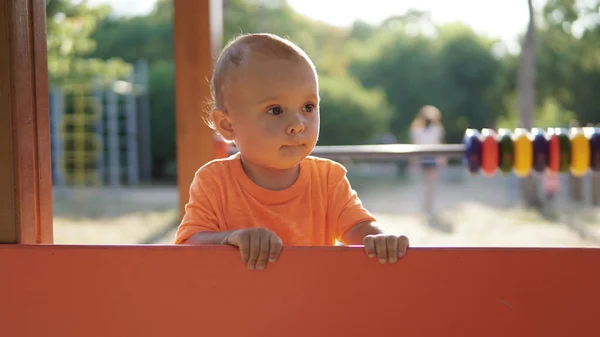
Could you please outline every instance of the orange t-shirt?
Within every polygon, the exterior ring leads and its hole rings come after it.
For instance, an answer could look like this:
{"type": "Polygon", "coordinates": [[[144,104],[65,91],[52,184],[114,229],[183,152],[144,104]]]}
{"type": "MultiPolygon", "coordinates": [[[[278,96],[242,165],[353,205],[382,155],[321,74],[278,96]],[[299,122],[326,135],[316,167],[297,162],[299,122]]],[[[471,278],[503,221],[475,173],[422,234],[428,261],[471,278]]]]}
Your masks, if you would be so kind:
{"type": "Polygon", "coordinates": [[[190,188],[190,198],[185,208],[185,213],[176,235],[176,244],[179,244],[194,234],[203,231],[221,231],[257,227],[268,228],[281,238],[284,245],[303,246],[330,246],[335,244],[348,229],[363,221],[375,221],[374,217],[364,208],[356,193],[351,187],[346,176],[346,169],[341,165],[333,161],[309,156],[301,162],[299,176],[294,184],[285,190],[276,191],[264,189],[252,182],[243,170],[240,157],[236,154],[227,158],[214,160],[201,167],[196,173],[190,188]]]}

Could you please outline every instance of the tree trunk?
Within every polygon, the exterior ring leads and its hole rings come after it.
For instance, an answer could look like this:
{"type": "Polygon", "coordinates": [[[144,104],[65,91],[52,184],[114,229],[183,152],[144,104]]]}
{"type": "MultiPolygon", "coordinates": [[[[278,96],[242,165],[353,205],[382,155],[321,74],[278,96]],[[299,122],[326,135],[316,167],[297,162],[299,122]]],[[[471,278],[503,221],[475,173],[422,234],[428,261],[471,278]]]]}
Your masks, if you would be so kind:
{"type": "Polygon", "coordinates": [[[574,176],[573,174],[569,174],[569,192],[570,200],[576,203],[581,203],[584,201],[583,186],[583,178],[581,177],[574,176]]]}
{"type": "MultiPolygon", "coordinates": [[[[532,0],[528,0],[529,16],[529,22],[523,43],[519,63],[517,88],[518,92],[518,102],[521,128],[522,127],[530,131],[533,126],[533,115],[535,107],[535,67],[536,63],[535,54],[535,37],[536,29],[534,17],[534,10],[532,0]]],[[[541,208],[542,204],[538,188],[539,184],[539,178],[533,170],[529,176],[521,179],[521,192],[527,207],[541,208]]]]}
{"type": "Polygon", "coordinates": [[[591,192],[592,198],[591,202],[593,206],[597,207],[600,206],[600,174],[597,172],[592,172],[591,177],[591,187],[592,191],[591,192]]]}

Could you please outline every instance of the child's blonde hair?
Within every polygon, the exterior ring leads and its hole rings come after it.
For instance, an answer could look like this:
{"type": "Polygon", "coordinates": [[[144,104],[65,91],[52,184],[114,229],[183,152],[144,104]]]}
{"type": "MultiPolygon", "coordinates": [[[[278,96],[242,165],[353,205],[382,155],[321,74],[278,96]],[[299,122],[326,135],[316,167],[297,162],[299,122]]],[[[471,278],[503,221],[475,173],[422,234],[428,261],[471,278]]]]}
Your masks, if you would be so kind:
{"type": "MultiPolygon", "coordinates": [[[[240,35],[235,38],[227,44],[220,54],[215,64],[210,83],[211,95],[210,108],[208,112],[210,117],[210,111],[216,108],[223,108],[225,100],[227,99],[227,90],[228,81],[233,73],[238,69],[246,64],[252,54],[259,54],[270,57],[277,58],[295,60],[303,60],[309,63],[316,73],[316,69],[314,64],[305,51],[291,41],[270,33],[253,33],[240,35]]],[[[216,129],[209,117],[207,122],[212,129],[216,131],[216,129]]]]}

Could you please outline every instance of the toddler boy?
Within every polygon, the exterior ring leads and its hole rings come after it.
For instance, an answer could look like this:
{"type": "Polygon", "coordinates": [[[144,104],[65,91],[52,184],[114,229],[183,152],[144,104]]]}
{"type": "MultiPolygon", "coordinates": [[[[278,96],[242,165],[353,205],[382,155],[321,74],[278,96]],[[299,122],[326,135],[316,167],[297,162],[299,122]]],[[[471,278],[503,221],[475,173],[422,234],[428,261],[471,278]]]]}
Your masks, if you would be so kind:
{"type": "Polygon", "coordinates": [[[382,263],[394,263],[407,252],[408,240],[405,236],[387,235],[375,223],[375,219],[364,207],[349,183],[344,166],[333,161],[310,156],[318,140],[320,120],[318,78],[314,64],[303,50],[287,40],[271,34],[248,34],[236,38],[225,47],[216,63],[211,82],[211,88],[214,101],[209,120],[210,126],[225,139],[234,142],[240,152],[230,157],[211,161],[197,171],[190,188],[190,198],[176,236],[176,244],[194,244],[198,245],[225,244],[238,247],[243,260],[250,269],[265,269],[267,262],[276,262],[283,245],[302,246],[332,246],[338,241],[347,245],[363,245],[368,256],[375,257],[382,263]]]}

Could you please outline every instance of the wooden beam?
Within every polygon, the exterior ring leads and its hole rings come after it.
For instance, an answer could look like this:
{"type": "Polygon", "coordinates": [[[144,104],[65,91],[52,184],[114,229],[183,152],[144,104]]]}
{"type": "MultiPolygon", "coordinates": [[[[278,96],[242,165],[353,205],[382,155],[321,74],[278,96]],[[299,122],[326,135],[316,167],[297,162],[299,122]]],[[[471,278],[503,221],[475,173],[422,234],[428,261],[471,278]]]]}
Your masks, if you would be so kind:
{"type": "Polygon", "coordinates": [[[207,103],[211,97],[209,83],[213,65],[222,43],[222,0],[200,0],[196,1],[182,0],[174,0],[174,37],[176,104],[177,177],[178,181],[180,204],[180,214],[183,215],[183,209],[189,198],[189,189],[195,173],[201,166],[215,158],[213,147],[213,133],[203,119],[207,107],[207,103]]]}
{"type": "Polygon", "coordinates": [[[0,245],[0,335],[10,337],[42,336],[49,337],[164,336],[421,336],[499,337],[568,336],[598,336],[598,313],[600,274],[600,249],[477,249],[445,249],[413,248],[399,263],[382,265],[366,256],[362,247],[284,247],[280,260],[263,271],[249,271],[240,259],[239,252],[233,247],[153,246],[116,246],[0,245]]]}
{"type": "Polygon", "coordinates": [[[49,243],[53,242],[52,227],[52,195],[49,112],[48,107],[48,76],[47,69],[45,0],[0,0],[0,202],[0,243],[20,243],[24,244],[49,243]]]}

